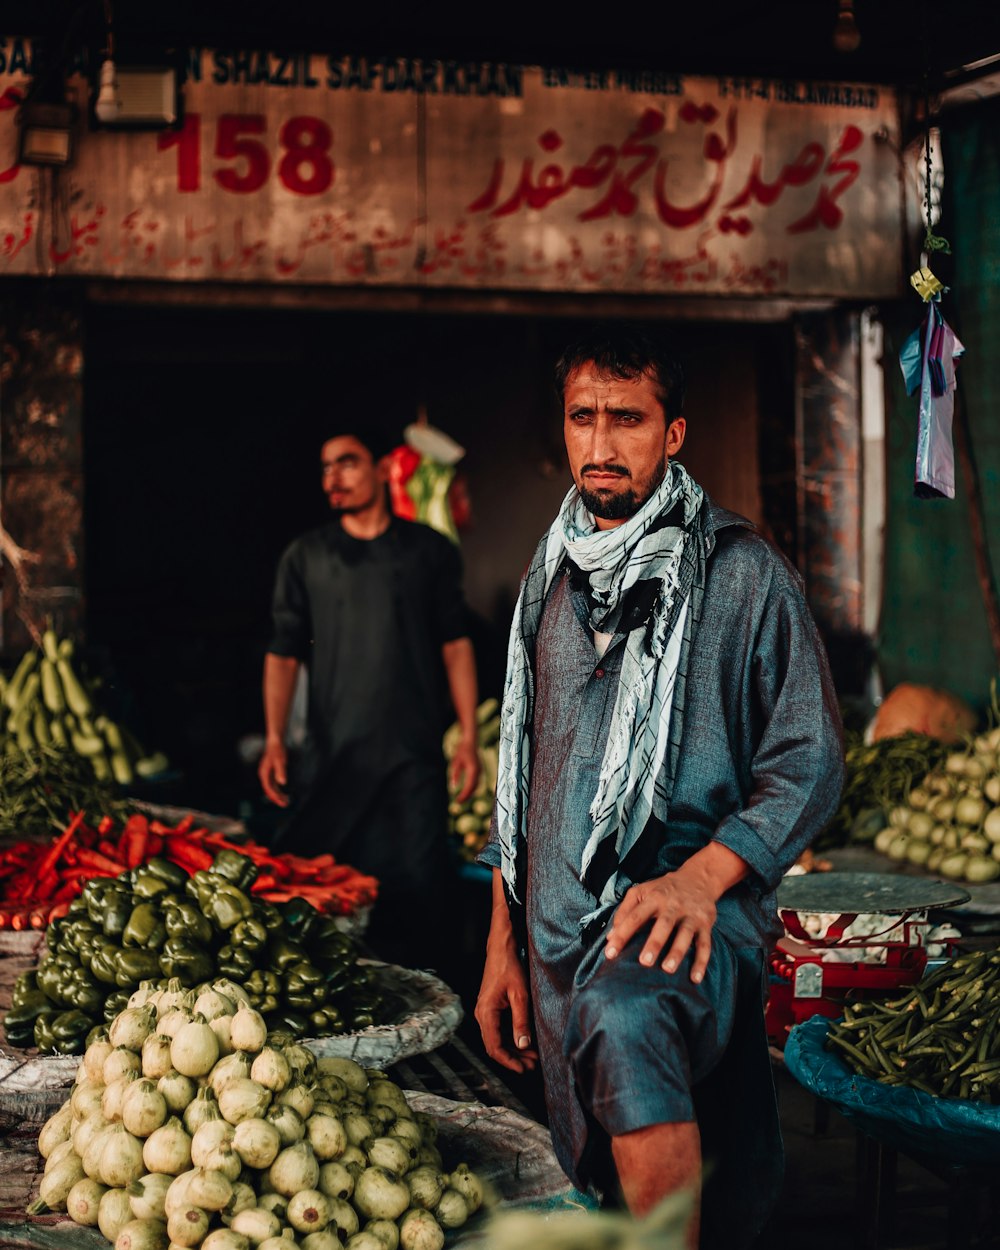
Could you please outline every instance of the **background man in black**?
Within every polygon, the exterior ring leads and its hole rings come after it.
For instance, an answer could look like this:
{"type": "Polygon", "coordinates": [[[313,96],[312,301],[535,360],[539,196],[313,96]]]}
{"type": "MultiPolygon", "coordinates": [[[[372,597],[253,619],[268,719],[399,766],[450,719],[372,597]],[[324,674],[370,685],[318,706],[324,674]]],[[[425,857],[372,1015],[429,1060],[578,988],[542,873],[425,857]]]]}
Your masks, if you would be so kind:
{"type": "Polygon", "coordinates": [[[368,938],[377,953],[393,962],[437,961],[441,893],[453,872],[446,841],[446,790],[440,737],[450,717],[448,696],[464,732],[452,766],[452,783],[462,798],[472,792],[480,769],[475,745],[476,671],[461,586],[461,561],[455,545],[429,527],[395,518],[388,507],[385,462],[364,435],[342,434],[327,441],[321,451],[323,487],[336,518],[295,540],[280,558],[273,603],[274,631],[263,666],[266,745],[258,772],[266,796],[281,807],[289,804],[285,732],[300,664],[308,668],[308,736],[293,782],[291,814],[281,836],[281,848],[307,854],[327,852],[378,878],[382,886],[368,938]]]}

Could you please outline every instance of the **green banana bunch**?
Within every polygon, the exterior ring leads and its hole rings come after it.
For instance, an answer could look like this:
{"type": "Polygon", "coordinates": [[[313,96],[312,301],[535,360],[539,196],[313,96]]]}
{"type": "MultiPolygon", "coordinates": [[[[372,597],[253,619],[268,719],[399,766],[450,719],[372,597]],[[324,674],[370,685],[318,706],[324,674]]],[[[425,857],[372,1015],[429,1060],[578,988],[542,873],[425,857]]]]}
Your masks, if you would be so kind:
{"type": "Polygon", "coordinates": [[[51,628],[44,631],[41,650],[26,651],[10,676],[0,684],[0,744],[6,753],[14,749],[25,756],[46,748],[69,750],[88,760],[97,781],[112,780],[125,787],[138,776],[151,776],[168,768],[168,760],[161,753],[147,755],[128,731],[97,710],[89,686],[82,680],[73,665],[74,647],[71,639],[59,639],[51,628]]]}

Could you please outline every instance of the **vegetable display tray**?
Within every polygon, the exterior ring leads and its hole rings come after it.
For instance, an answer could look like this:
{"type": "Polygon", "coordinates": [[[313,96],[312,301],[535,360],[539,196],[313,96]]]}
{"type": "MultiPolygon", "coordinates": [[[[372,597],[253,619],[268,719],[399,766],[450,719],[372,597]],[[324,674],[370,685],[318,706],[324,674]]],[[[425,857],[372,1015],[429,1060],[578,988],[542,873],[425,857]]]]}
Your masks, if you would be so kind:
{"type": "Polygon", "coordinates": [[[785,1065],[790,1074],[810,1092],[830,1103],[846,1118],[874,1139],[913,1157],[933,1159],[942,1164],[997,1167],[1000,1163],[1000,1107],[980,1102],[928,1094],[906,1085],[891,1086],[851,1071],[845,1062],[824,1047],[830,1021],[816,1016],[792,1029],[784,1050],[785,1065]]]}
{"type": "MultiPolygon", "coordinates": [[[[446,984],[429,972],[411,970],[370,960],[360,960],[380,971],[380,979],[400,1007],[391,1023],[372,1026],[359,1032],[303,1041],[318,1056],[348,1057],[366,1067],[385,1067],[406,1058],[436,1049],[450,1038],[464,1017],[459,998],[446,984]]],[[[40,1121],[66,1101],[80,1062],[80,1056],[44,1056],[7,1047],[0,1051],[0,1109],[40,1121]]]]}

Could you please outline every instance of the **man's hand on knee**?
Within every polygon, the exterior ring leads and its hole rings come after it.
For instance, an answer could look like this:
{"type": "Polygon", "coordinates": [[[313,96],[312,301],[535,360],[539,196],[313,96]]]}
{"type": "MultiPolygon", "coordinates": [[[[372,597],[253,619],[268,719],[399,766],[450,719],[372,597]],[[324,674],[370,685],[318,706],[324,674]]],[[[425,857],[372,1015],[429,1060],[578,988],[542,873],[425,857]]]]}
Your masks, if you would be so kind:
{"type": "Polygon", "coordinates": [[[691,980],[697,984],[703,979],[711,953],[711,936],[717,913],[716,903],[728,890],[747,877],[750,870],[746,862],[721,842],[712,841],[695,853],[675,871],[628,889],[618,908],[606,939],[605,958],[614,959],[641,928],[652,920],[652,927],[639,955],[641,964],[652,966],[659,958],[664,971],[674,973],[693,945],[694,953],[691,968],[691,980]]]}
{"type": "Polygon", "coordinates": [[[626,893],[618,907],[606,939],[605,957],[613,960],[640,930],[652,920],[652,926],[639,955],[639,962],[650,967],[659,960],[663,971],[674,973],[693,945],[694,953],[691,968],[691,981],[698,983],[703,979],[711,952],[711,935],[716,917],[716,902],[710,891],[684,879],[679,870],[632,887],[626,893]]]}

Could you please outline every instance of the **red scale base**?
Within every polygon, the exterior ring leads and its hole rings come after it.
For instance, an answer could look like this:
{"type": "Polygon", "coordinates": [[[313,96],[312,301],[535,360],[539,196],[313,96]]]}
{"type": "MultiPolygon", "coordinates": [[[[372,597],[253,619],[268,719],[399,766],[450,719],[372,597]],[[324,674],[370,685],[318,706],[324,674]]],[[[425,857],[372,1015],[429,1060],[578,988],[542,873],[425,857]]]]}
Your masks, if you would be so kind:
{"type": "Polygon", "coordinates": [[[928,954],[922,943],[927,920],[910,921],[905,914],[897,917],[883,934],[844,938],[844,933],[860,913],[840,915],[821,939],[809,936],[794,912],[781,912],[787,935],[780,939],[770,957],[770,984],[765,1013],[768,1042],[782,1050],[790,1028],[817,1014],[832,1018],[840,1017],[846,1002],[869,997],[885,996],[922,979],[928,954]],[[833,950],[843,953],[857,950],[857,959],[823,960],[833,950]],[[871,953],[884,950],[885,961],[871,962],[871,953]],[[891,940],[884,939],[887,933],[899,934],[891,940]]]}

